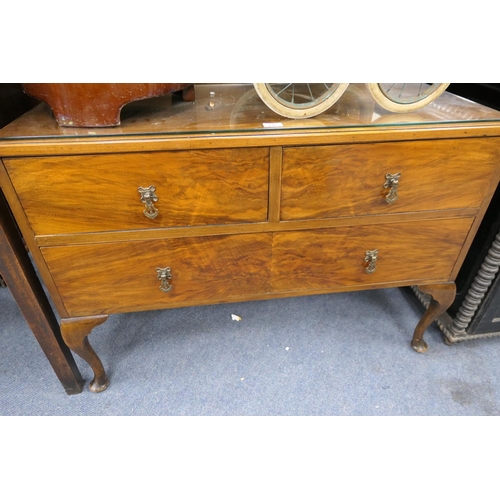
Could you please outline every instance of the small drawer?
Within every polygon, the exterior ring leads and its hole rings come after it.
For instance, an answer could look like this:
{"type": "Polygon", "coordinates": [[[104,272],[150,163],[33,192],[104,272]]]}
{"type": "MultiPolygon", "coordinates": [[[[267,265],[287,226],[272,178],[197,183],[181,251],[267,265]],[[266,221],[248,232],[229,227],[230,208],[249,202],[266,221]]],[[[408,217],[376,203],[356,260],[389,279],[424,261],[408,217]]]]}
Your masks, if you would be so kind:
{"type": "Polygon", "coordinates": [[[500,163],[500,142],[498,138],[481,139],[416,141],[310,147],[285,148],[283,154],[281,220],[318,219],[351,216],[467,208],[474,208],[480,206],[500,163]]]}
{"type": "Polygon", "coordinates": [[[240,297],[267,293],[269,289],[272,235],[267,233],[254,234],[183,238],[175,239],[52,247],[46,247],[41,249],[58,291],[69,315],[76,316],[146,310],[231,301],[240,297]]]}
{"type": "Polygon", "coordinates": [[[282,232],[274,235],[273,246],[272,285],[275,291],[326,289],[347,286],[387,284],[405,281],[437,280],[448,281],[453,268],[474,218],[458,219],[438,220],[325,229],[282,232]]]}
{"type": "Polygon", "coordinates": [[[114,154],[6,159],[4,163],[28,219],[36,235],[77,233],[220,224],[261,222],[267,221],[268,199],[269,152],[267,148],[177,151],[122,154],[114,154]]]}

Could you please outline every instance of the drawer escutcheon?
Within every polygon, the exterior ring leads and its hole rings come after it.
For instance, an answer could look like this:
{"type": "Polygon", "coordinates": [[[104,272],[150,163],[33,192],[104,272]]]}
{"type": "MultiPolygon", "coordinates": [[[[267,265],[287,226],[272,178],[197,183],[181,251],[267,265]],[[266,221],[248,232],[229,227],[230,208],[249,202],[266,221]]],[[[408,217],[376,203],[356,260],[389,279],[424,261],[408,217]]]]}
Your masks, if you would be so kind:
{"type": "Polygon", "coordinates": [[[385,196],[387,203],[392,204],[398,199],[398,195],[397,191],[399,184],[399,180],[401,176],[401,173],[391,174],[389,173],[385,175],[386,180],[383,186],[384,189],[390,189],[389,193],[385,196]]]}
{"type": "Polygon", "coordinates": [[[159,287],[161,291],[167,293],[171,291],[172,290],[172,286],[170,282],[168,281],[172,279],[171,271],[171,267],[161,268],[157,267],[156,270],[158,279],[161,281],[160,287],[159,287]]]}
{"type": "Polygon", "coordinates": [[[141,196],[140,201],[145,204],[145,208],[143,212],[146,217],[153,219],[157,216],[159,212],[157,208],[153,204],[158,201],[158,197],[156,194],[156,186],[151,186],[147,188],[139,187],[138,190],[141,196]]]}

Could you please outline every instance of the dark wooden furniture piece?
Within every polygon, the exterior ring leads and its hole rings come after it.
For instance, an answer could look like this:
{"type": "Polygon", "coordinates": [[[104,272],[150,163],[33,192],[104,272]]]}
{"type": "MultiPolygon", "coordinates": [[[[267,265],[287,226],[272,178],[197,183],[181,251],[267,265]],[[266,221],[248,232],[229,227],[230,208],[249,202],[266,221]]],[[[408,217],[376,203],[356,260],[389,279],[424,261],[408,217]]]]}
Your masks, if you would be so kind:
{"type": "MultiPolygon", "coordinates": [[[[443,333],[445,341],[449,345],[467,340],[473,340],[500,335],[500,185],[496,190],[456,279],[457,293],[455,299],[447,311],[440,316],[437,321],[443,333]]],[[[474,84],[451,84],[448,90],[455,94],[469,99],[500,111],[500,83],[476,83],[474,84]]],[[[414,292],[424,305],[429,304],[429,297],[413,287],[414,292]]]]}
{"type": "MultiPolygon", "coordinates": [[[[62,339],[58,322],[32,264],[23,241],[2,192],[0,192],[0,283],[8,285],[10,291],[57,376],[68,394],[76,394],[82,391],[84,382],[70,351],[62,339]]],[[[20,84],[12,83],[0,83],[0,128],[12,121],[36,105],[38,101],[26,95],[23,91],[20,84]]]]}
{"type": "MultiPolygon", "coordinates": [[[[36,99],[27,95],[23,90],[21,84],[17,83],[0,83],[0,128],[1,128],[35,106],[39,101],[36,99]]],[[[4,287],[7,285],[0,274],[0,287],[4,287]]]]}
{"type": "Polygon", "coordinates": [[[77,127],[98,127],[115,126],[120,124],[120,113],[123,106],[137,100],[161,96],[171,92],[178,93],[183,100],[190,101],[194,100],[194,84],[182,83],[26,83],[22,85],[28,94],[47,103],[51,108],[56,120],[60,126],[77,127]]]}
{"type": "MultiPolygon", "coordinates": [[[[475,340],[500,335],[500,188],[497,188],[486,213],[456,278],[457,292],[455,299],[446,312],[438,317],[437,322],[443,333],[445,342],[449,345],[468,340],[475,340]]],[[[423,304],[427,306],[430,298],[414,287],[413,291],[423,304]]]]}
{"type": "Polygon", "coordinates": [[[60,315],[62,334],[67,345],[90,364],[95,374],[90,390],[103,391],[109,384],[103,365],[88,343],[88,335],[112,313],[378,288],[417,285],[434,299],[415,329],[411,345],[420,353],[428,348],[422,336],[429,324],[450,305],[455,296],[455,278],[500,178],[500,113],[446,93],[418,113],[395,115],[376,107],[362,86],[353,85],[337,104],[317,119],[283,120],[263,105],[249,85],[198,85],[196,103],[175,103],[175,110],[170,96],[136,103],[124,108],[121,127],[96,132],[89,129],[60,129],[45,105],[41,105],[0,132],[0,183],[60,315]]]}
{"type": "Polygon", "coordinates": [[[62,339],[58,322],[51,307],[27,253],[3,195],[0,190],[0,271],[6,282],[9,289],[53,369],[68,395],[77,394],[82,391],[84,382],[70,351],[62,339]]]}

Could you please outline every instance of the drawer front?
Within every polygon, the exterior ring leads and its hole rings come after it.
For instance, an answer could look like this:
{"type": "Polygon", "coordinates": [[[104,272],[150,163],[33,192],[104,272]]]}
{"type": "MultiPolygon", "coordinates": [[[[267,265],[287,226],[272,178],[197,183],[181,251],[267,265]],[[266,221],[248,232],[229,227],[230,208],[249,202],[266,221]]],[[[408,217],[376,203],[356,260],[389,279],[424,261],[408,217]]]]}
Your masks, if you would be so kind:
{"type": "MultiPolygon", "coordinates": [[[[4,163],[35,234],[52,234],[190,226],[217,224],[262,222],[267,220],[268,200],[269,150],[265,148],[179,151],[109,155],[69,156],[38,158],[6,159],[4,163]],[[155,189],[152,206],[148,211],[146,203],[142,202],[139,187],[148,190],[152,185],[155,189]],[[144,214],[145,209],[149,212],[149,217],[144,214]]],[[[143,196],[147,201],[148,191],[143,196]]]]}
{"type": "Polygon", "coordinates": [[[479,207],[500,163],[500,143],[498,138],[480,139],[440,140],[310,147],[284,148],[283,157],[281,220],[317,219],[349,216],[382,214],[429,210],[438,210],[479,207]]]}
{"type": "Polygon", "coordinates": [[[474,218],[464,218],[403,223],[284,232],[274,235],[273,248],[272,285],[274,290],[281,291],[316,289],[325,289],[343,286],[371,285],[405,281],[436,280],[446,281],[449,277],[474,218]],[[375,261],[373,251],[378,251],[375,261]]]}
{"type": "Polygon", "coordinates": [[[247,295],[266,293],[269,291],[272,234],[243,235],[184,238],[176,239],[58,247],[46,247],[41,249],[60,295],[69,314],[73,316],[155,309],[187,305],[222,302],[247,295]],[[164,271],[165,279],[161,279],[162,270],[167,268],[171,271],[164,271]]]}

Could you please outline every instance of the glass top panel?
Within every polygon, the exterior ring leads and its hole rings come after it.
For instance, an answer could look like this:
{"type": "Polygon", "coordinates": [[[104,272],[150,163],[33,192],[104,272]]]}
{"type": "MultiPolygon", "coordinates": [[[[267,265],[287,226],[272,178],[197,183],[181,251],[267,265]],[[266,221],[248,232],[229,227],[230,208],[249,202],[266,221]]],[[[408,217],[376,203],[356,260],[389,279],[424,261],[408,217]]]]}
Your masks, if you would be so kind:
{"type": "Polygon", "coordinates": [[[184,102],[171,94],[160,97],[146,99],[126,104],[121,111],[121,122],[120,126],[89,128],[63,127],[58,125],[49,106],[43,103],[0,130],[0,140],[48,138],[57,139],[81,137],[109,137],[143,135],[163,135],[220,134],[263,131],[269,132],[319,131],[343,128],[438,124],[469,122],[500,122],[500,112],[480,105],[446,92],[422,109],[407,113],[395,113],[384,109],[374,101],[364,84],[349,84],[346,91],[334,105],[319,115],[311,118],[291,119],[280,116],[266,106],[256,92],[252,84],[195,84],[195,102],[184,102]]]}

